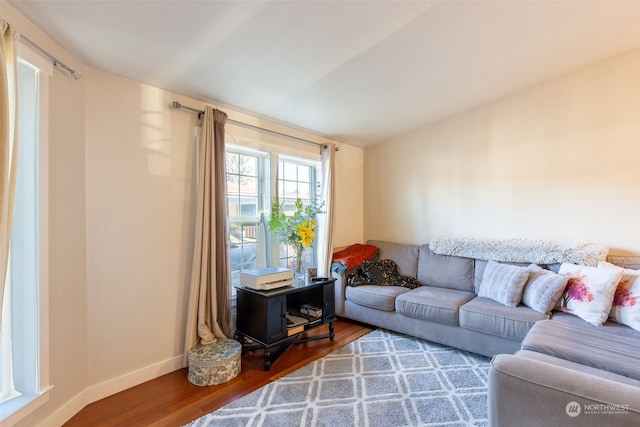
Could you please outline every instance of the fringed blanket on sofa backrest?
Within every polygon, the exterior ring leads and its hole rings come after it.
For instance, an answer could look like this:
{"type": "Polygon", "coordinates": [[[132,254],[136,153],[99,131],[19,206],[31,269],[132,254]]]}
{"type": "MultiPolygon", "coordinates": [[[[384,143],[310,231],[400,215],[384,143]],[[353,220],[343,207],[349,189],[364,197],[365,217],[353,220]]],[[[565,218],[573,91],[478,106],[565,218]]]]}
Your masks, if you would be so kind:
{"type": "Polygon", "coordinates": [[[501,262],[513,262],[547,264],[551,264],[567,262],[580,265],[595,266],[601,261],[606,261],[609,248],[600,244],[569,242],[560,242],[548,240],[518,239],[486,239],[466,237],[445,236],[441,235],[432,239],[429,245],[430,249],[437,254],[456,256],[501,262]]]}

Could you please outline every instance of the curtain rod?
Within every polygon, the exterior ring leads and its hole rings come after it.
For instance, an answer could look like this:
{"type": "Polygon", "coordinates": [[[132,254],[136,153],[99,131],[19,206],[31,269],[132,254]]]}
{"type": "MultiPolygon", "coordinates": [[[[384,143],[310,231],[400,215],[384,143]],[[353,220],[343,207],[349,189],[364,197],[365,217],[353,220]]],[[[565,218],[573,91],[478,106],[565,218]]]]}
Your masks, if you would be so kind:
{"type": "MultiPolygon", "coordinates": [[[[329,146],[326,144],[319,143],[305,139],[283,133],[264,128],[228,118],[227,121],[234,124],[251,129],[294,140],[301,142],[318,146],[326,149],[329,146]]],[[[200,116],[200,115],[204,114],[204,111],[192,107],[186,106],[174,100],[171,105],[173,108],[187,110],[196,113],[200,116]]]]}
{"type": "Polygon", "coordinates": [[[25,36],[21,34],[20,38],[26,42],[42,54],[53,62],[54,66],[58,66],[66,71],[70,74],[73,79],[77,80],[82,78],[83,76],[80,72],[70,67],[45,50],[37,44],[25,36]]]}

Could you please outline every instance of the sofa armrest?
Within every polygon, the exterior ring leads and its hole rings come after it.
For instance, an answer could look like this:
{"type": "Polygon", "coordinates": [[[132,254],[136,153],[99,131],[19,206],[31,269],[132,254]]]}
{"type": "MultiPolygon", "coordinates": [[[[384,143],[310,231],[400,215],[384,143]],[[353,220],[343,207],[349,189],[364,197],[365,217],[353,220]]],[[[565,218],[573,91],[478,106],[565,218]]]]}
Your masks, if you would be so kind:
{"type": "Polygon", "coordinates": [[[502,354],[494,357],[489,370],[488,419],[490,426],[533,426],[537,427],[552,426],[619,426],[640,425],[640,390],[636,387],[577,370],[523,357],[502,354]]]}
{"type": "Polygon", "coordinates": [[[334,284],[335,288],[335,309],[336,315],[340,317],[344,317],[345,313],[344,308],[345,304],[346,292],[346,273],[337,273],[332,270],[331,274],[333,278],[337,278],[334,284]]]}

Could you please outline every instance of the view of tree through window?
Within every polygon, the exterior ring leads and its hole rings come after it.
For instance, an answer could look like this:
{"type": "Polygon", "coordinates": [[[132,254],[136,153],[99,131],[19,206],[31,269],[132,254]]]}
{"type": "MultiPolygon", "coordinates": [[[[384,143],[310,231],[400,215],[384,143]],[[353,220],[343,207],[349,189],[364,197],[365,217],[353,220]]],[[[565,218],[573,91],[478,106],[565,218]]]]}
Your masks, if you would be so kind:
{"type": "Polygon", "coordinates": [[[259,178],[258,157],[244,154],[226,152],[227,194],[228,199],[229,215],[233,217],[238,216],[257,216],[259,207],[258,188],[259,178]]]}

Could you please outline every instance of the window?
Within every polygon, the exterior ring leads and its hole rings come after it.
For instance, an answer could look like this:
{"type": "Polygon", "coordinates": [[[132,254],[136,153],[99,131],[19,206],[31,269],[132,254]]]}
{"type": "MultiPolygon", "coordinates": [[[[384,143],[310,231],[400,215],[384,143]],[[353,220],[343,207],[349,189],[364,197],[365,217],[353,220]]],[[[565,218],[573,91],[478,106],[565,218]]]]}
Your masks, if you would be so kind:
{"type": "MultiPolygon", "coordinates": [[[[47,236],[48,205],[46,180],[48,175],[46,139],[48,76],[40,69],[22,60],[18,64],[19,152],[7,282],[7,291],[5,295],[1,336],[0,367],[0,423],[6,422],[11,425],[24,417],[47,400],[48,380],[48,367],[47,292],[48,262],[47,249],[48,245],[47,236]]],[[[42,64],[42,59],[38,56],[33,63],[42,64]]],[[[52,65],[44,63],[45,70],[50,69],[52,65]]],[[[21,48],[21,53],[26,52],[30,56],[30,51],[21,48]]]]}
{"type": "MultiPolygon", "coordinates": [[[[263,178],[266,158],[264,154],[236,148],[226,152],[226,171],[229,224],[229,241],[232,277],[233,284],[238,283],[240,272],[245,269],[258,269],[258,239],[260,220],[260,213],[263,208],[263,198],[265,193],[262,187],[264,182],[263,178]]],[[[264,245],[264,241],[260,242],[264,245]]]]}
{"type": "MultiPolygon", "coordinates": [[[[301,198],[305,204],[309,203],[316,195],[314,190],[317,186],[316,181],[316,172],[319,162],[290,156],[285,156],[275,152],[268,152],[227,144],[226,155],[226,170],[229,225],[229,242],[233,285],[238,284],[240,272],[246,269],[253,269],[276,265],[292,268],[294,254],[291,249],[272,240],[264,213],[270,211],[272,195],[277,191],[281,201],[293,205],[297,197],[301,198]]],[[[311,265],[315,257],[314,251],[308,249],[305,253],[305,261],[311,265]]]]}
{"type": "Polygon", "coordinates": [[[259,163],[260,159],[257,155],[243,154],[235,152],[228,152],[226,155],[226,160],[229,216],[234,217],[257,217],[260,206],[259,199],[259,163]]]}
{"type": "MultiPolygon", "coordinates": [[[[301,199],[305,206],[315,201],[316,194],[315,167],[313,163],[302,159],[288,158],[282,158],[278,163],[278,173],[277,183],[279,201],[285,205],[285,211],[295,211],[295,202],[297,198],[301,199]]],[[[279,250],[279,265],[285,267],[294,269],[294,262],[295,254],[293,248],[283,244],[279,250]]],[[[314,265],[315,251],[313,248],[309,250],[305,250],[304,261],[305,265],[314,265]]]]}

